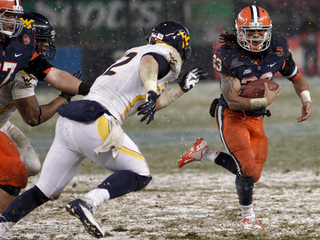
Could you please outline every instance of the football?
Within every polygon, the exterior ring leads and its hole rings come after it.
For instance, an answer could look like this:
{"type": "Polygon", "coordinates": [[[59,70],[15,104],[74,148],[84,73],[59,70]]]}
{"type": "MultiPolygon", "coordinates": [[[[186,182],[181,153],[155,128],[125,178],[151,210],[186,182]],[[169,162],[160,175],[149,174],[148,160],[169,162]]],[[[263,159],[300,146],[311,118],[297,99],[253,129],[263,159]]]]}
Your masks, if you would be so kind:
{"type": "Polygon", "coordinates": [[[271,80],[268,80],[260,79],[251,82],[248,84],[241,90],[239,95],[243,97],[250,98],[260,98],[264,96],[264,92],[265,88],[264,87],[264,83],[267,82],[268,84],[269,89],[273,91],[277,89],[279,85],[275,82],[271,80]]]}

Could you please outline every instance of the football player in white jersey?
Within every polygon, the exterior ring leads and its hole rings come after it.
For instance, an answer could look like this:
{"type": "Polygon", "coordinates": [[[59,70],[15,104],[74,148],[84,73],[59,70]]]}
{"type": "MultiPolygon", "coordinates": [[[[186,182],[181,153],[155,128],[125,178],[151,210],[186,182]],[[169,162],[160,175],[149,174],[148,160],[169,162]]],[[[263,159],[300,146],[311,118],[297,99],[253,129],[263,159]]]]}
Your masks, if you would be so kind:
{"type": "MultiPolygon", "coordinates": [[[[26,183],[29,176],[34,176],[40,171],[41,165],[37,154],[24,134],[13,124],[9,121],[16,108],[26,123],[32,126],[38,125],[50,119],[56,112],[59,106],[63,105],[70,99],[71,95],[63,93],[48,104],[39,106],[34,90],[37,85],[38,81],[34,75],[28,74],[23,71],[21,71],[15,75],[14,80],[4,85],[0,88],[0,131],[8,135],[19,152],[9,149],[20,155],[20,157],[7,159],[8,158],[1,158],[0,163],[1,174],[0,189],[0,214],[7,208],[11,201],[15,198],[26,183]],[[41,109],[41,115],[38,114],[38,109],[41,109]],[[20,169],[16,171],[12,171],[12,169],[20,169]]],[[[42,15],[37,13],[30,12],[22,14],[19,18],[25,22],[25,27],[32,29],[36,39],[37,52],[42,55],[48,60],[52,60],[55,54],[56,50],[53,44],[55,36],[55,32],[49,20],[42,15]]]]}
{"type": "Polygon", "coordinates": [[[147,120],[148,125],[153,119],[156,111],[166,107],[194,86],[200,79],[205,77],[206,73],[200,68],[195,68],[185,74],[176,86],[168,90],[164,90],[165,86],[177,79],[182,67],[191,54],[190,35],[187,29],[177,22],[169,21],[158,24],[153,30],[148,44],[128,50],[123,57],[110,66],[101,76],[97,78],[88,95],[82,100],[71,102],[60,107],[58,111],[61,116],[57,121],[55,139],[44,162],[38,183],[13,201],[0,218],[0,236],[4,235],[13,225],[30,212],[47,201],[57,199],[65,187],[69,184],[83,160],[87,157],[101,166],[114,172],[95,188],[80,198],[70,201],[66,207],[68,212],[80,219],[88,233],[98,238],[103,237],[104,232],[93,216],[93,212],[96,207],[106,201],[146,187],[151,180],[151,176],[148,165],[136,144],[123,131],[121,127],[126,118],[138,112],[142,116],[141,121],[147,120]]]}

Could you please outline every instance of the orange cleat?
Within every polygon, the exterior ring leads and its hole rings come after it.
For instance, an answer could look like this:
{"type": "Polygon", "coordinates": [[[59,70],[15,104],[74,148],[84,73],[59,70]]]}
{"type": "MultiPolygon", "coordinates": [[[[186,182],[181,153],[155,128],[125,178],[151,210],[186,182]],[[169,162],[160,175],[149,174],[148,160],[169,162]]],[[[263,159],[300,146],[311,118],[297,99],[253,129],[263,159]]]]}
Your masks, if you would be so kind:
{"type": "Polygon", "coordinates": [[[182,155],[180,159],[178,161],[178,167],[180,168],[184,166],[185,164],[196,161],[201,161],[203,152],[205,150],[209,147],[208,146],[206,142],[203,138],[198,138],[195,143],[193,147],[182,155]]]}
{"type": "Polygon", "coordinates": [[[249,218],[244,218],[243,221],[243,229],[264,229],[264,228],[258,221],[256,217],[247,217],[249,218]]]}

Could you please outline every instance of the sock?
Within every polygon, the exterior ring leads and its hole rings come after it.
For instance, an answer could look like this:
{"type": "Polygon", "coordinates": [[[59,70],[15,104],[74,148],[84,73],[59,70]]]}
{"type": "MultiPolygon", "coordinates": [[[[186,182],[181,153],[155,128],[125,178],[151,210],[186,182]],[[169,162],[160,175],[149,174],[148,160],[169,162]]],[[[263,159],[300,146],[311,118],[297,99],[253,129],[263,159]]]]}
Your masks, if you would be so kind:
{"type": "Polygon", "coordinates": [[[13,200],[5,211],[2,215],[8,222],[12,222],[16,223],[36,208],[40,206],[49,200],[42,192],[37,186],[35,186],[23,193],[13,200]]]}
{"type": "Polygon", "coordinates": [[[236,177],[236,187],[240,204],[243,205],[247,206],[252,204],[252,196],[254,184],[253,181],[253,177],[248,177],[248,178],[238,175],[236,177]]]}
{"type": "Polygon", "coordinates": [[[83,200],[87,201],[90,204],[94,207],[95,207],[110,199],[110,195],[107,189],[104,189],[96,188],[85,194],[83,200]],[[88,200],[89,198],[89,202],[88,200]]]}
{"type": "Polygon", "coordinates": [[[235,161],[232,157],[232,156],[223,152],[220,152],[217,156],[214,161],[217,165],[219,165],[223,167],[230,172],[234,174],[237,174],[238,170],[237,169],[237,165],[236,167],[235,161]]]}
{"type": "Polygon", "coordinates": [[[203,154],[202,159],[205,160],[210,161],[214,163],[219,153],[219,152],[216,151],[208,147],[208,148],[203,151],[203,154]]]}
{"type": "Polygon", "coordinates": [[[249,217],[247,218],[251,217],[249,218],[255,217],[255,214],[253,210],[253,206],[252,204],[245,206],[240,204],[240,206],[242,213],[242,217],[244,218],[249,217]]]}

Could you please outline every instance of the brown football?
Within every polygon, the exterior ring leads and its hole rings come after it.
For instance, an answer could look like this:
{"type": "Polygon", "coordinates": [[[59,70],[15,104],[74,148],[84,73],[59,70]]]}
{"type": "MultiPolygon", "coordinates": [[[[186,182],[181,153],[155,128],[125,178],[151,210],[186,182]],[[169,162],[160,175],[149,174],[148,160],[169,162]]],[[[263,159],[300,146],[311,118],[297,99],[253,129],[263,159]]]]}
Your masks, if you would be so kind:
{"type": "Polygon", "coordinates": [[[240,92],[240,96],[248,98],[260,98],[264,96],[264,92],[265,88],[264,87],[264,83],[267,82],[268,84],[269,89],[273,91],[277,89],[279,85],[275,82],[271,80],[268,80],[261,79],[253,81],[246,85],[245,86],[240,92]]]}

